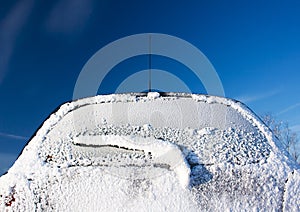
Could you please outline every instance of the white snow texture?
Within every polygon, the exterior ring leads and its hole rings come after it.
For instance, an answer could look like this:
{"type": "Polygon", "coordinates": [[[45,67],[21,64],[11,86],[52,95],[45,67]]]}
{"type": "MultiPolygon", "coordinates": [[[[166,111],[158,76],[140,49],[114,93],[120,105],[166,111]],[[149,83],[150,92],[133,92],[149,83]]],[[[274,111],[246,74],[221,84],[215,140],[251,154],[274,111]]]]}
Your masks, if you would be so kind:
{"type": "Polygon", "coordinates": [[[7,173],[0,178],[0,211],[207,211],[300,211],[300,174],[299,167],[283,149],[280,143],[266,126],[244,105],[236,101],[220,97],[174,93],[162,94],[156,93],[103,95],[78,100],[64,104],[46,120],[26,146],[17,160],[7,173]]]}

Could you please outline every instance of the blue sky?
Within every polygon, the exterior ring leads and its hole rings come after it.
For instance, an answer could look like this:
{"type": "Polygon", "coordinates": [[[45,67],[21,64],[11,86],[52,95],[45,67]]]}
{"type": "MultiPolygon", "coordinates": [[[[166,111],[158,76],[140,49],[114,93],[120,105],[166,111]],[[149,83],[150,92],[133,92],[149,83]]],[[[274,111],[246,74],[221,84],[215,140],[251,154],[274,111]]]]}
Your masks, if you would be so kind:
{"type": "MultiPolygon", "coordinates": [[[[220,1],[150,1],[134,0],[130,1],[92,0],[60,0],[48,1],[26,0],[8,1],[1,1],[0,16],[0,170],[10,165],[39,126],[52,111],[62,103],[72,99],[74,85],[83,66],[93,54],[108,43],[128,35],[153,32],[173,35],[188,41],[203,52],[214,66],[222,82],[227,97],[234,98],[242,101],[258,114],[271,112],[279,119],[288,121],[293,130],[300,132],[300,26],[300,1],[220,1]]],[[[120,65],[123,72],[130,66],[138,72],[146,58],[133,58],[120,65]]],[[[175,62],[158,58],[155,67],[171,72],[177,67],[175,62]]],[[[116,69],[110,80],[120,81],[122,76],[116,69]]],[[[101,91],[108,94],[112,89],[108,80],[101,91]]],[[[186,78],[185,82],[194,88],[196,80],[186,78]]],[[[205,94],[202,85],[192,91],[205,94]]]]}

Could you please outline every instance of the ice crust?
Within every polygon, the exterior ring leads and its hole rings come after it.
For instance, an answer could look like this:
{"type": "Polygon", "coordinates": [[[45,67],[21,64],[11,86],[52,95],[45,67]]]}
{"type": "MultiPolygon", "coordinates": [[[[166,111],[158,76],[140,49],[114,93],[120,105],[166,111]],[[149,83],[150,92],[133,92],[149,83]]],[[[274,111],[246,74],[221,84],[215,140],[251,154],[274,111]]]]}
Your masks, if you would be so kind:
{"type": "Polygon", "coordinates": [[[244,104],[225,98],[202,95],[175,94],[161,95],[157,93],[149,93],[148,95],[132,94],[96,96],[64,104],[48,118],[30,141],[9,171],[0,178],[0,211],[137,211],[190,211],[209,210],[214,211],[271,210],[299,211],[300,181],[299,167],[293,162],[269,129],[244,104]]]}

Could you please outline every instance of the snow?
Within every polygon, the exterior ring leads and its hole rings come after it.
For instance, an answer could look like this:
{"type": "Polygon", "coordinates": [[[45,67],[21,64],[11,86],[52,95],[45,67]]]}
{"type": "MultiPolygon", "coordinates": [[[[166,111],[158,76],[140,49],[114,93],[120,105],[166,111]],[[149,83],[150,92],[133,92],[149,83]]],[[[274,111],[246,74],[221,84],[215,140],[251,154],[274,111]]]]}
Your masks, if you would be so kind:
{"type": "Polygon", "coordinates": [[[285,186],[285,190],[289,192],[285,192],[284,199],[284,206],[283,206],[285,211],[300,211],[300,197],[299,193],[300,189],[300,171],[298,170],[294,170],[293,172],[289,173],[287,181],[285,186]]]}
{"type": "Polygon", "coordinates": [[[147,97],[150,99],[155,99],[159,97],[161,95],[157,92],[148,92],[147,97]]]}
{"type": "MultiPolygon", "coordinates": [[[[190,168],[189,168],[181,151],[178,146],[171,143],[156,139],[152,138],[144,138],[133,136],[129,136],[102,135],[98,136],[80,136],[74,139],[74,144],[95,147],[113,146],[119,148],[123,148],[130,149],[136,151],[142,151],[146,155],[151,155],[151,165],[158,164],[164,164],[176,173],[180,183],[183,187],[187,187],[189,184],[190,168]]],[[[150,177],[148,172],[146,177],[150,177]]],[[[146,163],[142,164],[145,165],[146,163]]]]}
{"type": "Polygon", "coordinates": [[[0,211],[17,211],[119,211],[189,211],[210,210],[214,211],[271,210],[299,211],[300,187],[300,175],[299,168],[292,160],[262,121],[246,106],[233,100],[213,96],[181,94],[175,93],[162,96],[158,93],[152,92],[146,95],[138,94],[119,94],[99,96],[77,100],[63,105],[45,121],[6,175],[0,177],[0,211]]]}

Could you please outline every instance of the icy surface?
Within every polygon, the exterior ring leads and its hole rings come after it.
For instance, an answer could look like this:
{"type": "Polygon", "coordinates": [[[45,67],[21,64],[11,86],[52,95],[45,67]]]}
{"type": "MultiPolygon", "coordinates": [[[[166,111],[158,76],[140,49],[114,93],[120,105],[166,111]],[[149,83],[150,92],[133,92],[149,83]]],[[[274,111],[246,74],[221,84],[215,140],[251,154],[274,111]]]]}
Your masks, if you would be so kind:
{"type": "Polygon", "coordinates": [[[298,166],[292,161],[266,126],[243,104],[228,99],[210,96],[177,94],[162,96],[157,93],[150,93],[145,96],[131,94],[99,96],[84,99],[65,104],[46,121],[26,147],[9,172],[0,178],[0,211],[144,211],[197,211],[201,210],[220,211],[228,210],[233,211],[250,210],[261,211],[275,211],[279,210],[292,211],[299,211],[300,175],[298,166]]]}

